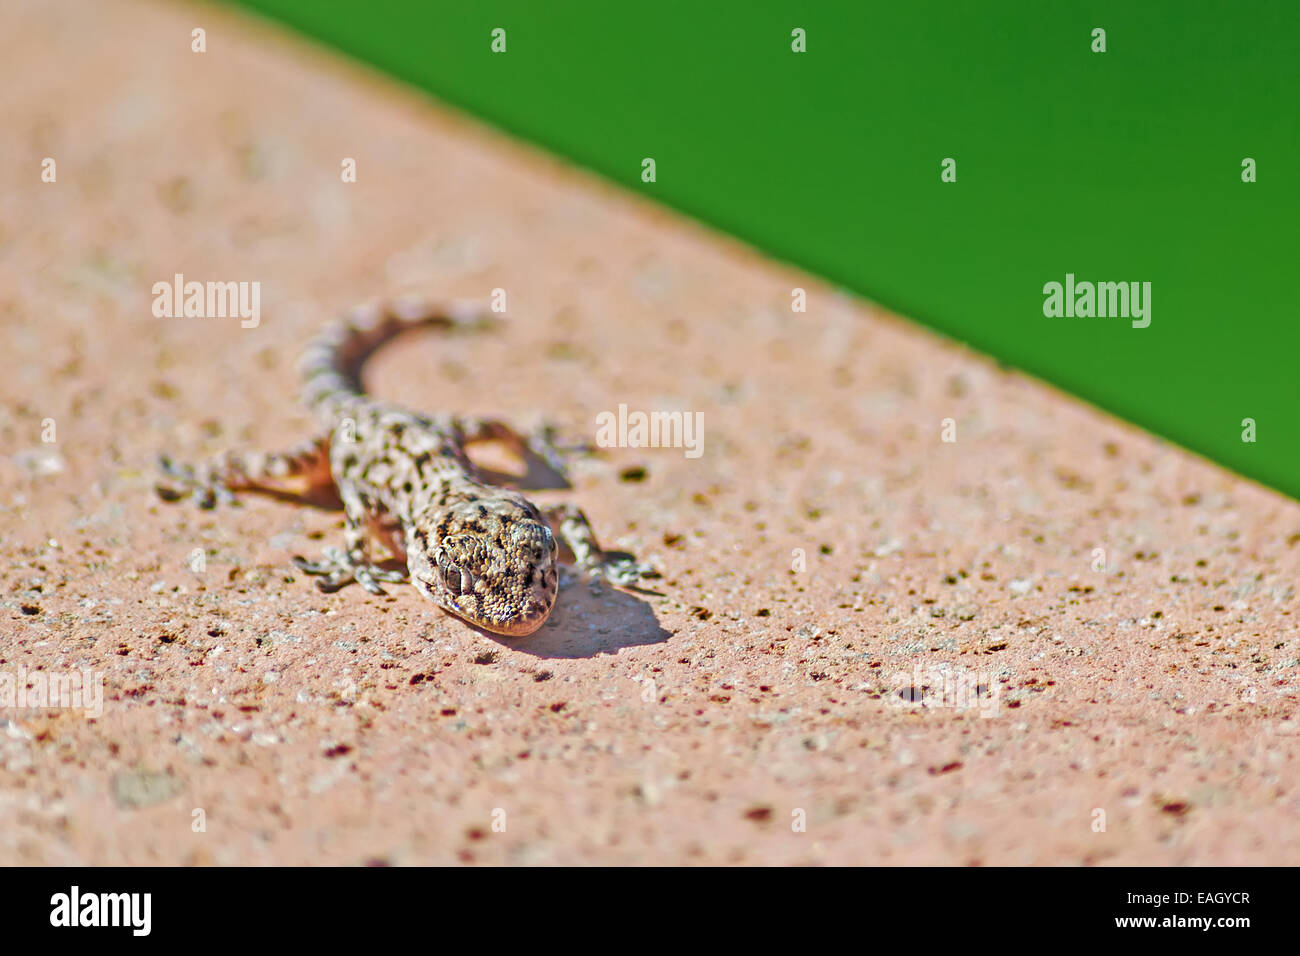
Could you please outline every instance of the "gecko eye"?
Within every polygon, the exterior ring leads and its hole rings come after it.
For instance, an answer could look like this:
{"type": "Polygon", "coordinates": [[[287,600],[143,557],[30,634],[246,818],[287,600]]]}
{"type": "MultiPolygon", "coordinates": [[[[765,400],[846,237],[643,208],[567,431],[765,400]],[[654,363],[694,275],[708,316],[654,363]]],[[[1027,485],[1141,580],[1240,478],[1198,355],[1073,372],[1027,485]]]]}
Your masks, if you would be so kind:
{"type": "Polygon", "coordinates": [[[437,565],[443,585],[447,591],[456,596],[472,591],[474,584],[474,579],[471,573],[463,569],[458,568],[450,559],[445,550],[439,549],[436,556],[437,565]]]}

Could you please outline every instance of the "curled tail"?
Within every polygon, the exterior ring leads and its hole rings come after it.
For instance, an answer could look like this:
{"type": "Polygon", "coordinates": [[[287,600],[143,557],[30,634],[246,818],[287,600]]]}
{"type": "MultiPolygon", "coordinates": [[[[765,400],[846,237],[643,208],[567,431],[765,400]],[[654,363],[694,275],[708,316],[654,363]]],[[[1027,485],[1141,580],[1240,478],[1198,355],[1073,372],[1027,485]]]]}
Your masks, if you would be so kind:
{"type": "Polygon", "coordinates": [[[463,302],[436,302],[425,300],[399,300],[394,302],[365,304],[352,309],[340,320],[328,326],[306,349],[299,364],[304,383],[302,398],[324,424],[331,427],[356,402],[365,397],[359,374],[366,359],[386,342],[413,327],[438,326],[450,329],[481,327],[489,314],[481,305],[463,302]]]}

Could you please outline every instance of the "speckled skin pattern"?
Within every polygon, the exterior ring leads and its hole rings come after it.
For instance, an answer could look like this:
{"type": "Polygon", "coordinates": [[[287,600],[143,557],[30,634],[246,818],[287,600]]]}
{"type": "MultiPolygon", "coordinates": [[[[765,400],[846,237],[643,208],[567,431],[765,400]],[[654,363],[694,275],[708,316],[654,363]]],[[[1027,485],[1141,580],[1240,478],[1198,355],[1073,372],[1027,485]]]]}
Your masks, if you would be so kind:
{"type": "Polygon", "coordinates": [[[234,491],[313,492],[331,485],[343,503],[346,519],[345,548],[327,548],[321,561],[293,558],[299,569],[316,576],[321,591],[334,592],[354,580],[375,595],[384,593],[379,582],[410,582],[445,610],[486,631],[509,636],[530,635],[546,622],[559,590],[559,549],[552,521],[582,570],[591,578],[629,587],[654,573],[622,553],[601,550],[584,515],[574,507],[559,507],[544,513],[519,492],[487,483],[464,451],[468,443],[485,440],[503,441],[522,455],[535,454],[561,475],[564,464],[547,428],[526,437],[499,420],[423,415],[365,396],[358,379],[360,365],[382,344],[410,328],[428,326],[460,331],[482,325],[485,312],[468,305],[408,301],[360,306],[314,341],[303,356],[304,400],[328,431],[324,436],[279,455],[230,453],[199,469],[178,467],[165,458],[161,462],[167,478],[156,490],[168,501],[191,495],[202,508],[233,499],[234,491]],[[372,560],[371,538],[382,540],[391,556],[405,559],[405,571],[372,560]]]}

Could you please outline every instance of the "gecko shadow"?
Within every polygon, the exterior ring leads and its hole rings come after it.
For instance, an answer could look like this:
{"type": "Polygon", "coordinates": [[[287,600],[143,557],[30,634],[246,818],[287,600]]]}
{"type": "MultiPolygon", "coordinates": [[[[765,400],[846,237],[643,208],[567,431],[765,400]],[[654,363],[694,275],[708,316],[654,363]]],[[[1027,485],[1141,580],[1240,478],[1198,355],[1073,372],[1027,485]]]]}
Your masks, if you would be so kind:
{"type": "Polygon", "coordinates": [[[547,622],[537,631],[525,637],[508,637],[469,625],[479,634],[513,650],[544,659],[577,659],[617,653],[622,648],[666,643],[672,634],[661,627],[649,603],[636,595],[607,585],[596,595],[582,581],[575,581],[562,590],[547,622]]]}

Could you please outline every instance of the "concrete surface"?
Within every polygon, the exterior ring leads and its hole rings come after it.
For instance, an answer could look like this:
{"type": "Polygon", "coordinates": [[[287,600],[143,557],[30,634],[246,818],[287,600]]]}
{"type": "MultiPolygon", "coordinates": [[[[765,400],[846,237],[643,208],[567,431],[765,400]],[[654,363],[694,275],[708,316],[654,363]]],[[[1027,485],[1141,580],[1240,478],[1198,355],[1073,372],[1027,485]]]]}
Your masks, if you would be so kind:
{"type": "Polygon", "coordinates": [[[176,4],[12,0],[0,7],[0,324],[0,687],[86,670],[103,678],[103,709],[0,707],[0,855],[5,863],[519,863],[1260,864],[1297,860],[1296,601],[1300,509],[1293,503],[529,148],[291,37],[230,12],[176,4]],[[190,460],[234,446],[285,447],[308,434],[293,369],[303,343],[325,319],[354,301],[406,290],[475,297],[507,289],[510,330],[483,338],[402,340],[366,371],[373,391],[415,406],[553,419],[566,434],[593,439],[599,411],[677,409],[704,413],[705,453],[691,460],[679,449],[611,449],[577,467],[572,493],[605,538],[661,566],[663,598],[566,588],[551,622],[532,639],[500,642],[471,631],[407,589],[320,595],[288,561],[337,537],[338,514],[259,498],[211,514],[154,499],[152,460],[161,449],[190,460]],[[261,282],[262,319],[255,329],[228,318],[154,318],[151,286],[173,277],[261,282]],[[206,28],[208,53],[190,52],[192,27],[206,28]],[[792,288],[808,290],[808,312],[791,313],[792,288]],[[342,158],[357,159],[358,182],[341,183],[342,158]],[[57,160],[57,182],[40,182],[42,158],[57,160]]]}

